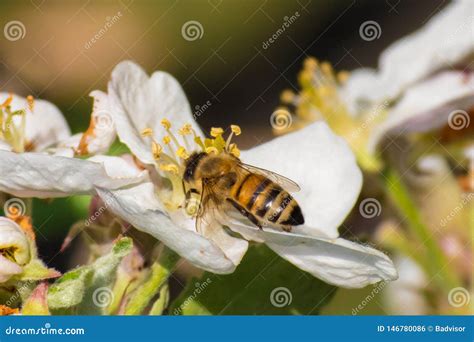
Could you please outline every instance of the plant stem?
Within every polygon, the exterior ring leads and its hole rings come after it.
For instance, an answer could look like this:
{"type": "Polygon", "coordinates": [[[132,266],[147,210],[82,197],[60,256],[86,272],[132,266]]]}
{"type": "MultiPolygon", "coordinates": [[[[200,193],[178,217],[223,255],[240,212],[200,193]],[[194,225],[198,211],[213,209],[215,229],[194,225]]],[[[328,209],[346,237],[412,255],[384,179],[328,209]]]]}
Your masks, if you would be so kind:
{"type": "Polygon", "coordinates": [[[125,315],[138,315],[142,313],[150,302],[158,293],[160,289],[166,282],[179,258],[179,256],[172,251],[165,247],[159,259],[153,263],[149,277],[145,280],[143,284],[138,287],[125,307],[125,315]]]}
{"type": "Polygon", "coordinates": [[[399,211],[406,219],[408,223],[407,226],[409,230],[417,240],[425,246],[427,260],[431,260],[428,271],[433,280],[437,282],[439,287],[443,290],[447,292],[453,288],[459,286],[460,282],[456,274],[451,271],[449,264],[443,252],[427,227],[425,226],[416,206],[404,184],[396,170],[388,168],[384,173],[385,176],[386,190],[389,196],[399,211]]]}

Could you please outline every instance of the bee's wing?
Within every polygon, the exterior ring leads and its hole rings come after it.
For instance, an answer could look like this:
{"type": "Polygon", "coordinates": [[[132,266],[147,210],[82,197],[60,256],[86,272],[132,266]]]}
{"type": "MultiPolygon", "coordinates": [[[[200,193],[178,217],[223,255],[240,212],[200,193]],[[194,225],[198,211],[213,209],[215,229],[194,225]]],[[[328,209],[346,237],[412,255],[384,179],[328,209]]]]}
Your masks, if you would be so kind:
{"type": "Polygon", "coordinates": [[[212,189],[212,184],[203,181],[202,185],[202,189],[200,203],[197,215],[196,216],[196,230],[198,233],[202,233],[205,231],[205,227],[209,226],[218,221],[219,213],[220,209],[220,205],[217,200],[217,198],[212,189]]]}
{"type": "Polygon", "coordinates": [[[251,165],[240,163],[239,166],[247,171],[255,173],[260,174],[268,178],[272,181],[279,185],[286,190],[290,192],[297,192],[301,190],[300,186],[295,182],[286,177],[271,171],[251,165]]]}

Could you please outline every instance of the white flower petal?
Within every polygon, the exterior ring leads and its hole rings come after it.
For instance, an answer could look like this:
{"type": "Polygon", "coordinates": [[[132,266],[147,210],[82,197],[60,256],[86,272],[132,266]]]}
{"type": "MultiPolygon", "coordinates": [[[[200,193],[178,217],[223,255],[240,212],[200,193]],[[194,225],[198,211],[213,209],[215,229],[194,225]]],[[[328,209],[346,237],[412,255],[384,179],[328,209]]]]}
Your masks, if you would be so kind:
{"type": "MultiPolygon", "coordinates": [[[[28,103],[26,99],[20,96],[14,95],[11,105],[12,110],[26,110],[26,121],[25,134],[27,142],[33,145],[33,151],[40,151],[53,144],[70,136],[70,129],[60,110],[53,104],[47,101],[35,98],[32,112],[28,110],[28,103]]],[[[2,103],[8,98],[9,94],[7,93],[0,93],[0,103],[2,103]]]]}
{"type": "Polygon", "coordinates": [[[28,240],[25,234],[19,225],[15,222],[9,219],[4,217],[0,217],[0,250],[11,248],[13,249],[13,257],[18,265],[23,265],[27,264],[30,260],[31,256],[30,252],[30,248],[28,240]]]}
{"type": "Polygon", "coordinates": [[[121,157],[106,156],[102,155],[98,155],[87,159],[89,161],[102,164],[107,175],[110,177],[117,179],[138,179],[143,180],[147,177],[147,172],[141,169],[130,160],[127,160],[121,157]]]}
{"type": "Polygon", "coordinates": [[[0,141],[0,151],[11,151],[12,149],[12,147],[7,143],[1,140],[0,141]]]}
{"type": "Polygon", "coordinates": [[[223,274],[233,272],[236,266],[233,262],[226,257],[222,250],[209,240],[198,234],[175,223],[166,213],[154,192],[154,185],[151,183],[143,183],[133,187],[112,191],[101,188],[97,190],[99,195],[111,211],[137,228],[153,236],[180,255],[198,267],[216,273],[223,274]]]}
{"type": "Polygon", "coordinates": [[[380,94],[383,90],[383,85],[379,84],[378,74],[375,70],[367,68],[360,68],[362,69],[357,69],[351,72],[350,76],[345,84],[340,90],[341,97],[347,107],[349,114],[356,117],[361,111],[363,109],[370,108],[375,103],[383,102],[385,95],[380,94]]]}
{"type": "Polygon", "coordinates": [[[397,279],[397,272],[390,258],[383,253],[373,248],[359,244],[340,238],[332,240],[320,239],[291,233],[281,232],[266,229],[262,231],[256,228],[240,226],[239,230],[244,231],[255,239],[262,240],[275,252],[299,268],[330,284],[347,288],[360,288],[381,281],[388,281],[397,279]]]}
{"type": "Polygon", "coordinates": [[[242,152],[242,162],[267,169],[276,172],[297,182],[301,186],[301,191],[293,195],[301,206],[305,220],[305,227],[294,227],[295,232],[319,236],[323,235],[332,238],[338,237],[338,228],[345,218],[355,203],[362,185],[362,175],[353,154],[345,141],[333,133],[324,122],[316,122],[296,132],[276,138],[271,141],[242,152]]]}
{"type": "Polygon", "coordinates": [[[373,151],[383,137],[389,132],[397,133],[406,132],[423,132],[447,125],[449,115],[454,111],[470,109],[474,104],[474,74],[455,71],[451,71],[438,74],[427,80],[407,89],[404,95],[396,105],[389,111],[387,119],[380,125],[374,129],[369,141],[369,148],[373,151]]]}
{"type": "Polygon", "coordinates": [[[6,282],[7,281],[14,275],[22,273],[22,268],[17,264],[9,260],[2,255],[0,253],[0,283],[6,282]]]}
{"type": "MultiPolygon", "coordinates": [[[[202,235],[210,240],[216,244],[235,265],[239,265],[248,248],[248,242],[243,239],[233,237],[227,233],[220,222],[216,220],[212,217],[211,213],[205,219],[209,222],[203,228],[202,235]]],[[[192,220],[194,223],[195,219],[192,220]]]]}
{"type": "Polygon", "coordinates": [[[199,135],[201,131],[194,121],[188,101],[180,85],[176,79],[167,73],[159,71],[149,77],[141,67],[130,61],[125,61],[118,64],[113,71],[108,87],[111,111],[116,127],[119,139],[128,146],[133,153],[144,163],[150,164],[154,163],[149,138],[143,138],[140,133],[146,128],[153,128],[154,136],[159,142],[167,132],[161,125],[161,120],[165,118],[169,120],[176,129],[187,123],[192,124],[199,135]]]}
{"type": "Polygon", "coordinates": [[[116,137],[116,132],[114,122],[111,113],[109,102],[109,98],[106,93],[98,90],[94,90],[89,95],[94,98],[93,110],[91,116],[91,123],[87,131],[81,134],[80,142],[75,146],[80,155],[90,155],[103,154],[107,152],[114,141],[116,137]]]}
{"type": "Polygon", "coordinates": [[[377,103],[387,99],[393,99],[402,93],[405,88],[442,69],[450,68],[466,60],[474,53],[473,24],[474,3],[470,0],[459,0],[452,3],[435,16],[424,26],[416,32],[398,41],[385,50],[380,57],[379,70],[375,75],[365,71],[353,78],[349,78],[344,90],[349,107],[356,108],[356,103],[364,100],[377,103]]]}
{"type": "Polygon", "coordinates": [[[112,158],[117,159],[121,158],[108,157],[107,162],[98,163],[85,160],[35,153],[29,153],[17,154],[12,152],[0,151],[0,190],[21,197],[37,197],[42,198],[67,196],[71,194],[80,194],[95,193],[95,186],[114,189],[142,181],[146,177],[145,173],[137,174],[128,172],[122,173],[123,164],[119,161],[120,168],[112,171],[114,164],[112,158]]]}
{"type": "Polygon", "coordinates": [[[68,149],[72,151],[73,155],[73,157],[75,153],[83,135],[82,131],[81,133],[77,133],[59,142],[55,147],[47,149],[47,152],[49,152],[54,154],[57,150],[68,149]]]}

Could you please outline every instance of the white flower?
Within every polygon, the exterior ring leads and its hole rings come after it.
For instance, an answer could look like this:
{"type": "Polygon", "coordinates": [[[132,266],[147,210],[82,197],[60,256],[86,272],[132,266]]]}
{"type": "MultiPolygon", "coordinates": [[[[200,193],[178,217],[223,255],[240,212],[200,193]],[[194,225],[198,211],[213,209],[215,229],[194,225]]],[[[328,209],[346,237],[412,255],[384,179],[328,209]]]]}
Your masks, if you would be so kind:
{"type": "Polygon", "coordinates": [[[110,112],[107,94],[98,90],[94,90],[89,95],[94,98],[93,112],[92,110],[90,125],[86,131],[74,135],[63,141],[59,142],[59,148],[65,149],[69,148],[70,153],[80,155],[92,155],[103,154],[107,152],[114,141],[116,137],[115,125],[114,124],[110,112]]]}
{"type": "Polygon", "coordinates": [[[398,41],[385,50],[380,57],[378,70],[362,69],[354,71],[342,91],[343,98],[353,114],[357,115],[361,107],[375,107],[387,101],[396,102],[390,109],[386,120],[373,130],[369,145],[372,151],[386,134],[417,131],[423,132],[446,125],[450,112],[468,110],[474,106],[474,74],[469,67],[474,51],[473,27],[474,23],[474,2],[467,0],[457,0],[448,6],[418,31],[398,41]]]}
{"type": "Polygon", "coordinates": [[[1,149],[14,151],[19,153],[29,151],[40,152],[62,140],[70,137],[70,130],[62,114],[55,105],[47,101],[38,99],[34,101],[31,96],[26,99],[20,96],[6,93],[0,93],[0,121],[1,125],[0,130],[0,141],[4,147],[1,149]]]}
{"type": "Polygon", "coordinates": [[[315,123],[299,131],[279,138],[242,153],[243,162],[278,172],[298,182],[303,190],[294,196],[304,211],[306,226],[294,228],[291,233],[280,232],[271,228],[258,229],[244,220],[232,220],[225,224],[246,239],[230,236],[220,223],[213,221],[199,234],[195,230],[194,218],[186,213],[175,200],[180,201],[183,197],[173,195],[181,186],[181,178],[171,172],[164,173],[176,187],[169,190],[163,178],[163,170],[173,171],[171,167],[154,168],[162,148],[157,142],[170,135],[169,124],[180,127],[189,123],[185,130],[203,136],[198,127],[194,124],[189,104],[178,82],[171,76],[163,72],[156,72],[150,77],[138,66],[131,62],[121,62],[113,72],[108,91],[111,111],[119,138],[143,164],[147,164],[154,180],[124,189],[112,190],[102,187],[97,190],[111,210],[137,228],[152,235],[198,267],[217,273],[231,273],[239,263],[248,248],[248,240],[264,242],[277,253],[300,268],[329,283],[350,288],[360,287],[382,280],[393,280],[397,278],[397,273],[390,259],[384,254],[372,248],[339,238],[337,229],[357,199],[362,181],[361,173],[350,150],[342,139],[333,134],[325,123],[315,123]]]}
{"type": "Polygon", "coordinates": [[[454,71],[444,71],[426,80],[414,85],[406,90],[400,100],[390,109],[388,117],[385,121],[375,128],[369,141],[369,149],[373,151],[385,135],[390,134],[401,134],[413,132],[427,132],[446,125],[452,118],[453,114],[459,113],[461,120],[469,120],[468,115],[463,113],[474,106],[474,73],[470,72],[454,71]]]}
{"type": "MultiPolygon", "coordinates": [[[[116,188],[141,181],[146,177],[146,172],[131,169],[125,161],[120,158],[112,157],[103,157],[99,160],[95,157],[85,160],[72,158],[76,148],[71,145],[67,146],[66,142],[71,140],[69,127],[58,108],[49,102],[41,100],[26,99],[16,95],[0,93],[0,175],[0,190],[21,197],[55,197],[78,193],[95,193],[95,186],[103,186],[109,188],[116,188]]],[[[115,132],[110,133],[110,126],[104,127],[97,124],[89,132],[84,133],[85,138],[82,146],[92,148],[92,152],[101,152],[109,147],[115,136],[115,132]]],[[[103,114],[104,107],[107,103],[102,92],[94,92],[90,93],[96,98],[92,123],[98,115],[103,114]]],[[[78,145],[82,138],[82,133],[77,136],[78,145]]]]}
{"type": "Polygon", "coordinates": [[[4,283],[14,275],[22,273],[24,267],[31,259],[30,244],[26,235],[17,223],[5,217],[0,217],[0,283],[4,283]]]}

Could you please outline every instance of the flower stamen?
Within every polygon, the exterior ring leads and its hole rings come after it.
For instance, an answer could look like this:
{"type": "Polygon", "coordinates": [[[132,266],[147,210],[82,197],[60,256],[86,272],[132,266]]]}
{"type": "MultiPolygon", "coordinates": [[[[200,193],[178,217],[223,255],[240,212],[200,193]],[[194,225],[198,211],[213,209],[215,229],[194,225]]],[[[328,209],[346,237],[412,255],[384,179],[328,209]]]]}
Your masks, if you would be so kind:
{"type": "Polygon", "coordinates": [[[8,98],[0,105],[0,139],[4,140],[11,146],[13,151],[20,153],[25,152],[31,144],[26,143],[26,118],[27,110],[32,112],[33,106],[33,100],[32,96],[28,96],[27,100],[28,102],[28,107],[23,109],[16,110],[12,110],[11,105],[13,101],[13,95],[9,94],[8,98]],[[18,121],[14,117],[20,117],[18,121]]]}
{"type": "Polygon", "coordinates": [[[212,127],[210,133],[211,136],[215,138],[219,137],[217,136],[223,136],[221,135],[225,132],[224,131],[222,128],[218,127],[212,127]]]}
{"type": "Polygon", "coordinates": [[[28,95],[26,99],[27,99],[28,107],[28,109],[31,111],[29,112],[33,112],[34,106],[34,99],[32,95],[28,95]]]}
{"type": "Polygon", "coordinates": [[[231,141],[234,135],[238,137],[241,133],[241,128],[237,125],[231,125],[230,128],[231,128],[231,132],[228,137],[226,141],[225,150],[229,152],[231,151],[230,147],[231,143],[231,141]]]}
{"type": "Polygon", "coordinates": [[[189,157],[189,155],[185,148],[181,146],[182,147],[179,147],[176,154],[177,154],[177,156],[184,160],[188,159],[189,157]]]}
{"type": "Polygon", "coordinates": [[[153,137],[153,130],[150,128],[145,128],[141,133],[142,136],[151,138],[151,148],[156,164],[157,169],[166,173],[166,176],[171,184],[171,190],[168,194],[162,193],[164,203],[170,210],[179,208],[183,208],[183,201],[185,201],[185,193],[183,189],[183,181],[182,176],[184,172],[186,161],[195,150],[199,150],[211,154],[230,153],[236,157],[240,157],[240,151],[235,143],[231,143],[232,138],[241,134],[241,128],[235,124],[230,126],[230,133],[226,140],[223,139],[224,129],[220,128],[212,128],[210,134],[212,138],[208,138],[204,139],[197,135],[191,124],[186,124],[179,129],[176,136],[171,130],[172,125],[166,118],[160,122],[166,131],[166,135],[162,139],[164,146],[157,143],[153,137]],[[194,138],[193,140],[194,144],[186,137],[192,134],[194,138]],[[162,150],[167,148],[167,154],[162,150]]]}

